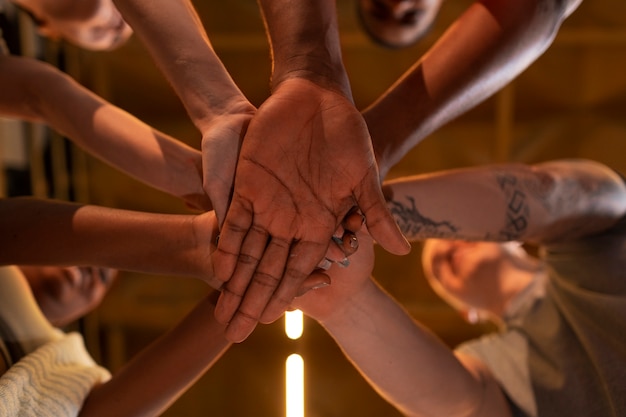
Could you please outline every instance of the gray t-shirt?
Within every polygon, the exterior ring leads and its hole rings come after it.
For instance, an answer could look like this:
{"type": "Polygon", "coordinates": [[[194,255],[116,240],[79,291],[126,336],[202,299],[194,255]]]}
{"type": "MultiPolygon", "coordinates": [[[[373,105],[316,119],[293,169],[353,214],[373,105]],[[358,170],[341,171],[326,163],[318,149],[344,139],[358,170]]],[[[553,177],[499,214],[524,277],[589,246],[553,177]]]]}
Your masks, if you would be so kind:
{"type": "Polygon", "coordinates": [[[537,298],[519,322],[509,324],[509,329],[504,334],[492,335],[460,346],[459,350],[479,358],[490,368],[512,403],[515,415],[548,417],[557,416],[608,417],[626,416],[626,217],[606,232],[572,242],[548,245],[542,248],[541,256],[548,267],[548,278],[545,297],[537,298]]]}

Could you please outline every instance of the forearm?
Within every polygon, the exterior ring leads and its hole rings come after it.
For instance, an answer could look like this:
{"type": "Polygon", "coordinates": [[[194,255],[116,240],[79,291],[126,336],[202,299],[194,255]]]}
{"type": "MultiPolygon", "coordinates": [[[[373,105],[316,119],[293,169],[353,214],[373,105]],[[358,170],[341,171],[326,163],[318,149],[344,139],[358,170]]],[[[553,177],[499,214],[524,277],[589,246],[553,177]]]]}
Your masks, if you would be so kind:
{"type": "Polygon", "coordinates": [[[197,196],[194,200],[201,200],[204,195],[202,186],[201,155],[199,151],[147,125],[132,115],[100,98],[57,69],[34,60],[18,57],[2,57],[0,61],[0,89],[3,93],[0,97],[0,112],[9,116],[46,123],[55,130],[67,136],[77,145],[89,153],[133,177],[151,186],[178,197],[197,196]]]}
{"type": "Polygon", "coordinates": [[[385,187],[390,209],[408,239],[419,240],[430,238],[441,238],[496,241],[519,240],[539,243],[574,238],[601,231],[611,226],[626,212],[626,190],[619,176],[605,166],[589,161],[564,160],[530,166],[521,164],[504,164],[462,169],[411,177],[387,182],[385,187]]]}
{"type": "Polygon", "coordinates": [[[322,323],[358,370],[383,397],[407,416],[441,415],[450,416],[469,416],[471,410],[478,411],[483,398],[481,386],[461,364],[447,347],[426,329],[412,319],[407,312],[378,286],[372,282],[362,290],[351,295],[350,302],[322,323]]]}
{"type": "Polygon", "coordinates": [[[521,73],[545,51],[552,42],[561,23],[576,7],[580,1],[534,0],[515,1],[499,0],[484,0],[475,3],[453,24],[427,53],[374,103],[364,113],[373,138],[374,146],[382,171],[386,172],[420,141],[435,130],[478,104],[499,90],[521,73]]]}
{"type": "Polygon", "coordinates": [[[114,0],[123,16],[149,51],[155,61],[171,84],[187,110],[192,120],[202,132],[214,118],[222,114],[237,113],[253,108],[236,85],[213,48],[192,3],[188,0],[114,0]]]}
{"type": "Polygon", "coordinates": [[[209,296],[204,300],[177,326],[137,355],[105,384],[95,388],[87,399],[81,411],[81,416],[108,416],[113,415],[123,417],[160,415],[220,358],[231,344],[224,338],[224,326],[214,320],[214,296],[209,296]]]}
{"type": "Polygon", "coordinates": [[[210,282],[212,275],[209,252],[214,249],[214,237],[210,233],[199,237],[193,223],[203,220],[211,223],[201,230],[216,232],[216,222],[212,213],[206,213],[199,221],[199,216],[146,213],[92,206],[85,206],[49,200],[39,200],[31,198],[13,198],[0,200],[0,248],[0,264],[45,265],[92,265],[147,273],[168,274],[200,278],[210,282]]]}
{"type": "Polygon", "coordinates": [[[351,100],[352,98],[348,77],[343,63],[339,35],[335,0],[258,0],[261,8],[270,42],[273,62],[272,75],[272,89],[276,88],[282,81],[291,78],[304,78],[321,86],[339,92],[351,100]]]}

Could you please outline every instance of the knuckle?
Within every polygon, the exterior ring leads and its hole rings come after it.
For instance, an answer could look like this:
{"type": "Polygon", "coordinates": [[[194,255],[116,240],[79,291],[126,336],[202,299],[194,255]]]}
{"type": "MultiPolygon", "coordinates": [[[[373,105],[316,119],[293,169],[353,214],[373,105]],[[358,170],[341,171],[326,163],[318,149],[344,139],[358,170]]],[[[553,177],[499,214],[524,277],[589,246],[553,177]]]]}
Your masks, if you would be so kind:
{"type": "Polygon", "coordinates": [[[256,265],[260,262],[259,258],[249,254],[241,253],[238,256],[238,262],[245,265],[252,265],[252,266],[256,265]]]}
{"type": "Polygon", "coordinates": [[[261,271],[257,271],[254,276],[254,281],[258,284],[264,287],[273,288],[277,287],[281,279],[280,277],[277,277],[269,273],[266,273],[261,271]]]}
{"type": "Polygon", "coordinates": [[[250,312],[240,309],[237,314],[239,315],[238,319],[248,323],[255,324],[259,322],[259,314],[257,313],[250,312]]]}
{"type": "Polygon", "coordinates": [[[232,285],[230,285],[231,281],[229,281],[222,287],[222,291],[226,293],[239,299],[243,299],[243,293],[240,293],[236,290],[232,288],[231,289],[232,285]]]}
{"type": "Polygon", "coordinates": [[[230,257],[233,258],[240,256],[240,254],[236,253],[226,250],[218,245],[215,251],[213,256],[216,257],[220,257],[220,256],[228,258],[230,257]]]}
{"type": "Polygon", "coordinates": [[[294,267],[287,267],[285,273],[286,278],[287,276],[291,280],[297,282],[301,282],[310,274],[298,268],[294,267]]]}
{"type": "Polygon", "coordinates": [[[224,222],[222,234],[226,231],[236,235],[245,235],[249,229],[245,227],[246,226],[236,224],[228,219],[224,222]]]}
{"type": "MultiPolygon", "coordinates": [[[[252,233],[255,233],[261,236],[268,236],[269,234],[269,232],[263,227],[257,224],[253,224],[249,229],[252,233]]],[[[245,231],[248,232],[248,230],[245,231]]]]}
{"type": "Polygon", "coordinates": [[[288,297],[284,295],[275,295],[274,300],[275,304],[279,307],[281,311],[285,309],[283,308],[291,304],[295,298],[295,294],[292,296],[288,297]]]}
{"type": "Polygon", "coordinates": [[[291,241],[287,239],[279,237],[272,237],[272,242],[271,240],[272,245],[276,246],[283,249],[289,249],[291,245],[291,241]]]}

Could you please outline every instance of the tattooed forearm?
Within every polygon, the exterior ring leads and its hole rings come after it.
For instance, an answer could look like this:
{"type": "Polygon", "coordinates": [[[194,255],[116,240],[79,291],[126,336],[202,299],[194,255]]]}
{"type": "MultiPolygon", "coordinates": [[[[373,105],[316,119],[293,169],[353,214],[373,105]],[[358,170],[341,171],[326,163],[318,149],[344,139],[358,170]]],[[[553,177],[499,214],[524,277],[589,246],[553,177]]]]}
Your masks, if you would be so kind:
{"type": "Polygon", "coordinates": [[[406,196],[409,204],[405,204],[394,199],[390,202],[391,206],[390,210],[401,230],[407,238],[411,239],[440,238],[444,238],[457,237],[458,228],[448,221],[436,221],[422,215],[416,207],[414,198],[406,196]]]}
{"type": "Polygon", "coordinates": [[[523,190],[521,184],[515,175],[501,172],[496,174],[496,179],[500,188],[505,196],[507,206],[505,223],[503,228],[499,233],[499,237],[503,240],[515,240],[522,236],[528,225],[529,211],[529,207],[527,201],[527,197],[523,190]]]}

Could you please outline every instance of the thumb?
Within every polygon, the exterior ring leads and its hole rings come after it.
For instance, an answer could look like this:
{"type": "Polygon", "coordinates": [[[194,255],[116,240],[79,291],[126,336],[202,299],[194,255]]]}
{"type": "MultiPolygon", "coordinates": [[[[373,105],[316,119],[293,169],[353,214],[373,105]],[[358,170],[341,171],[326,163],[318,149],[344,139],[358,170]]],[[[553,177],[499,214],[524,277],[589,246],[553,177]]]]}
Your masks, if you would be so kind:
{"type": "Polygon", "coordinates": [[[411,249],[411,245],[405,237],[389,211],[381,189],[377,181],[376,186],[370,187],[361,195],[357,199],[357,204],[365,217],[365,222],[370,235],[382,248],[395,255],[405,255],[409,253],[411,249]]]}
{"type": "Polygon", "coordinates": [[[329,276],[317,268],[313,273],[306,278],[299,288],[296,297],[300,297],[302,296],[311,290],[313,290],[329,286],[331,283],[329,276]]]}
{"type": "Polygon", "coordinates": [[[212,208],[215,212],[218,222],[218,227],[221,228],[225,220],[230,202],[230,189],[227,184],[225,184],[218,180],[210,179],[205,178],[203,186],[212,206],[212,208]]]}

